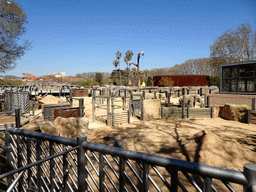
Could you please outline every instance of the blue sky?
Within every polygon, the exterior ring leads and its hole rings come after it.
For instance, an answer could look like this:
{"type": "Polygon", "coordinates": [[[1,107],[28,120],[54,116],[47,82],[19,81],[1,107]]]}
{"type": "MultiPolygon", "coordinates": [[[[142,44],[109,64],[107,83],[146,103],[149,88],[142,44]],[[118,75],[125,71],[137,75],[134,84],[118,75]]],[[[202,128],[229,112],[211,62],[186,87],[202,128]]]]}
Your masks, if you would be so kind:
{"type": "Polygon", "coordinates": [[[29,73],[39,76],[51,73],[62,72],[66,72],[66,76],[84,72],[111,72],[114,68],[112,63],[115,58],[115,54],[118,50],[122,53],[121,64],[121,70],[127,66],[123,60],[126,50],[132,50],[134,54],[131,62],[137,63],[137,53],[144,51],[145,55],[141,57],[140,64],[140,70],[175,66],[175,64],[180,64],[189,59],[209,57],[210,53],[209,47],[214,43],[215,39],[229,29],[234,29],[243,23],[250,23],[255,30],[256,23],[256,0],[184,0],[180,1],[160,0],[15,0],[25,11],[28,17],[27,32],[22,38],[32,41],[32,48],[18,61],[15,69],[7,71],[5,75],[11,75],[22,76],[22,72],[29,73]]]}

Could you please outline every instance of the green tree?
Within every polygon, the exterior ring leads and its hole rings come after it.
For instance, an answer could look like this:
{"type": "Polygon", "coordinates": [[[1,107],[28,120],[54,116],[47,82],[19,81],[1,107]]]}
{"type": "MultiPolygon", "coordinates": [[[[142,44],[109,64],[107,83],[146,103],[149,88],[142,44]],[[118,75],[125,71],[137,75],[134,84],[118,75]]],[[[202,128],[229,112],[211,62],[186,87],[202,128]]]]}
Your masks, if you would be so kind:
{"type": "Polygon", "coordinates": [[[152,86],[153,85],[153,81],[152,77],[148,77],[146,84],[148,86],[152,86]]]}
{"type": "Polygon", "coordinates": [[[174,81],[172,81],[171,77],[165,76],[161,77],[161,79],[159,81],[160,86],[169,87],[173,87],[174,81]]]}
{"type": "Polygon", "coordinates": [[[20,7],[18,3],[16,3],[13,1],[10,2],[5,0],[0,0],[0,72],[4,72],[7,70],[14,68],[16,64],[15,61],[25,54],[25,52],[29,47],[30,43],[27,41],[21,42],[20,37],[26,32],[25,25],[27,22],[27,17],[25,11],[20,7]]]}
{"type": "Polygon", "coordinates": [[[96,72],[95,79],[95,81],[99,83],[100,85],[100,87],[103,83],[103,77],[102,73],[96,72]]]}
{"type": "MultiPolygon", "coordinates": [[[[124,61],[125,61],[127,65],[127,69],[128,67],[128,65],[131,60],[133,56],[133,52],[130,50],[128,50],[125,54],[124,61]]],[[[129,71],[131,70],[128,70],[127,77],[127,81],[129,78],[129,71]]]]}
{"type": "Polygon", "coordinates": [[[220,86],[220,76],[213,76],[211,77],[210,78],[210,82],[209,83],[211,87],[211,85],[220,86]]]}

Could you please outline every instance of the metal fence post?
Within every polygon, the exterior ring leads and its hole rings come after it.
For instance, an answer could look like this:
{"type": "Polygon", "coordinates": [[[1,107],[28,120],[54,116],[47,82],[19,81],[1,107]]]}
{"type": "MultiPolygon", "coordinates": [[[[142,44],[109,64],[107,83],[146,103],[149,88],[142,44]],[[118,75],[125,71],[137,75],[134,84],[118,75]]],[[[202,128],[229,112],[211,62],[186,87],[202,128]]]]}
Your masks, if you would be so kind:
{"type": "Polygon", "coordinates": [[[100,192],[104,192],[104,163],[103,154],[101,153],[99,153],[99,190],[100,192]]]}
{"type": "Polygon", "coordinates": [[[213,108],[214,110],[213,106],[211,106],[210,117],[213,118],[213,108]]]}
{"type": "Polygon", "coordinates": [[[83,105],[84,107],[83,103],[83,99],[79,99],[79,117],[83,117],[83,105]]]}
{"type": "Polygon", "coordinates": [[[144,163],[143,164],[143,191],[148,192],[149,190],[149,177],[148,179],[149,175],[149,168],[148,164],[144,163]]]}
{"type": "MultiPolygon", "coordinates": [[[[11,150],[11,138],[10,134],[7,129],[12,127],[13,126],[12,123],[7,123],[9,124],[5,124],[6,131],[5,133],[5,137],[6,141],[5,139],[6,153],[6,170],[8,171],[12,170],[12,166],[11,159],[12,161],[11,150]]],[[[12,183],[12,178],[13,176],[11,175],[7,177],[7,188],[9,188],[9,187],[12,183]]]]}
{"type": "Polygon", "coordinates": [[[21,127],[20,122],[20,109],[15,109],[15,118],[16,128],[20,128],[21,127]]]}
{"type": "Polygon", "coordinates": [[[77,151],[78,167],[78,191],[85,192],[83,191],[87,191],[87,175],[86,171],[85,166],[87,166],[87,161],[84,154],[88,152],[82,147],[83,142],[86,142],[87,140],[87,136],[82,135],[77,137],[77,145],[79,145],[78,152],[77,151]]]}
{"type": "Polygon", "coordinates": [[[204,98],[204,109],[206,107],[207,103],[207,97],[205,93],[204,98]]]}
{"type": "Polygon", "coordinates": [[[202,88],[200,88],[199,93],[201,97],[202,95],[202,88]]]}
{"type": "Polygon", "coordinates": [[[256,191],[256,164],[247,163],[245,164],[244,165],[244,174],[247,179],[248,183],[245,185],[244,186],[244,192],[251,192],[256,191]]]}
{"type": "Polygon", "coordinates": [[[187,94],[185,92],[185,88],[182,88],[182,95],[183,95],[187,94]]]}
{"type": "Polygon", "coordinates": [[[252,98],[252,105],[251,109],[254,110],[255,110],[255,98],[252,98]]]}
{"type": "MultiPolygon", "coordinates": [[[[41,192],[42,190],[42,178],[41,180],[42,173],[41,164],[38,164],[37,167],[37,182],[38,192],[41,192]]],[[[42,142],[41,140],[37,140],[36,145],[36,161],[42,160],[41,159],[42,151],[41,146],[42,142]]]]}
{"type": "Polygon", "coordinates": [[[208,177],[207,176],[204,180],[203,187],[203,191],[206,192],[211,192],[212,190],[212,186],[211,188],[212,183],[212,179],[208,177]]]}
{"type": "Polygon", "coordinates": [[[125,177],[125,173],[124,175],[125,169],[125,160],[121,157],[120,156],[119,169],[119,190],[120,192],[124,192],[125,190],[124,185],[125,187],[125,179],[126,181],[125,177]]]}

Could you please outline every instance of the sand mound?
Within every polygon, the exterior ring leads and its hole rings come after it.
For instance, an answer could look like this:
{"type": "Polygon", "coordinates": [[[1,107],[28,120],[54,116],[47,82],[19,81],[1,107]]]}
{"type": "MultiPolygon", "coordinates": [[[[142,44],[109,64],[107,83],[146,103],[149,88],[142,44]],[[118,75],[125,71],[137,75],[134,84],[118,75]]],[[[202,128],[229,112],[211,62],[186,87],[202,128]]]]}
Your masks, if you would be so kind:
{"type": "Polygon", "coordinates": [[[182,145],[187,149],[189,149],[190,156],[192,161],[205,164],[224,168],[233,169],[243,171],[243,164],[248,163],[255,163],[254,155],[251,150],[244,147],[235,140],[222,137],[217,135],[210,131],[203,130],[192,136],[184,138],[181,141],[182,145]]]}
{"type": "Polygon", "coordinates": [[[59,102],[59,98],[55,97],[51,95],[47,95],[47,96],[43,98],[40,100],[39,101],[40,104],[58,104],[59,102]]]}

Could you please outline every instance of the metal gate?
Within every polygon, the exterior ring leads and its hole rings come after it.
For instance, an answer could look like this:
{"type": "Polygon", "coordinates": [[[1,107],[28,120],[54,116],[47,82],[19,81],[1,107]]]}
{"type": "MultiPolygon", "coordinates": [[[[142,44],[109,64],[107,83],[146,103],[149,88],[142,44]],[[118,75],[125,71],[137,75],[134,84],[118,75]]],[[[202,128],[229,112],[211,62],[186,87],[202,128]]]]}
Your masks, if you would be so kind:
{"type": "Polygon", "coordinates": [[[8,113],[14,113],[15,111],[15,109],[20,109],[21,114],[29,113],[29,93],[27,92],[6,92],[4,93],[5,105],[5,112],[8,113]]]}
{"type": "Polygon", "coordinates": [[[131,112],[133,116],[141,116],[141,114],[143,106],[142,107],[143,103],[143,95],[139,94],[131,94],[130,102],[130,106],[131,112]]]}

